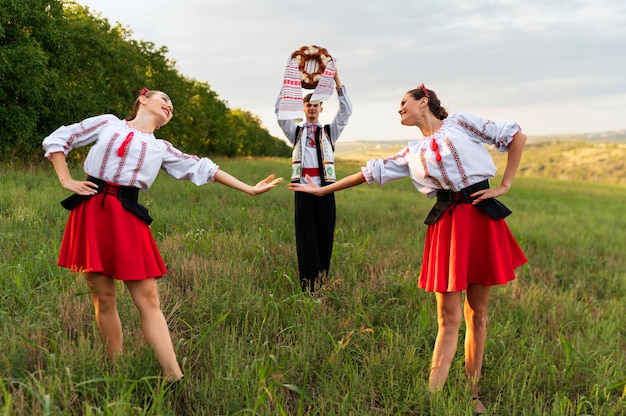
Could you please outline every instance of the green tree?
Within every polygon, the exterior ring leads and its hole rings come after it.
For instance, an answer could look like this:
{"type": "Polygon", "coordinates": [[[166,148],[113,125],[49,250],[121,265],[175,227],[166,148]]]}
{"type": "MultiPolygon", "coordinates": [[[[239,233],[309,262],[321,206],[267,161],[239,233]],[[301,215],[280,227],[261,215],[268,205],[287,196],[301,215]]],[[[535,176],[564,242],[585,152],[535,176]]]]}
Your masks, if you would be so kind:
{"type": "Polygon", "coordinates": [[[48,65],[48,56],[42,48],[37,34],[47,32],[54,24],[55,17],[63,12],[59,3],[54,1],[36,0],[25,1],[21,0],[0,0],[0,135],[1,141],[0,152],[10,157],[17,156],[16,152],[22,148],[28,148],[27,139],[36,133],[39,114],[44,110],[44,92],[49,74],[48,65]]]}
{"type": "MultiPolygon", "coordinates": [[[[167,58],[167,47],[156,47],[152,42],[132,40],[132,32],[119,25],[111,25],[107,20],[74,2],[57,0],[0,0],[0,153],[2,158],[41,158],[41,139],[61,125],[76,122],[90,116],[108,113],[124,118],[141,88],[158,89],[168,93],[175,104],[175,118],[156,135],[165,138],[188,153],[236,156],[241,155],[261,155],[259,148],[274,152],[262,154],[274,156],[285,153],[289,146],[269,134],[253,115],[240,112],[232,112],[207,83],[183,77],[175,68],[175,62],[167,58]]],[[[76,152],[75,157],[81,157],[81,152],[76,152]]]]}
{"type": "Polygon", "coordinates": [[[233,139],[237,146],[236,156],[260,156],[269,154],[283,157],[287,157],[291,154],[291,149],[285,142],[278,140],[269,134],[269,133],[262,125],[260,118],[248,111],[238,109],[230,111],[229,118],[230,124],[233,131],[233,139]]]}

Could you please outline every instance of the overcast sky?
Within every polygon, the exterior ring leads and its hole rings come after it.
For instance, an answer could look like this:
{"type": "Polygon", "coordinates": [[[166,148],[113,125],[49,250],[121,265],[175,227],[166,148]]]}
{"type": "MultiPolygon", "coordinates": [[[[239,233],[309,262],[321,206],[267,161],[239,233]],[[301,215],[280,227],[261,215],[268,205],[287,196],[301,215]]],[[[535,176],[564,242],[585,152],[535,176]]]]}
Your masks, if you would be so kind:
{"type": "MultiPolygon", "coordinates": [[[[428,1],[406,0],[104,0],[76,0],[112,23],[118,22],[131,31],[133,39],[153,42],[158,47],[165,45],[182,76],[205,82],[233,109],[240,108],[258,115],[267,129],[275,136],[284,138],[274,115],[274,102],[280,90],[286,62],[291,52],[305,45],[316,44],[326,48],[336,60],[340,76],[353,101],[354,112],[341,140],[407,140],[422,137],[417,128],[400,126],[397,110],[404,93],[422,83],[436,92],[449,113],[467,111],[495,120],[518,122],[528,135],[595,132],[626,129],[626,0],[504,0],[498,1],[446,0],[428,1]]],[[[325,102],[321,122],[330,122],[336,109],[336,95],[325,102]]]]}

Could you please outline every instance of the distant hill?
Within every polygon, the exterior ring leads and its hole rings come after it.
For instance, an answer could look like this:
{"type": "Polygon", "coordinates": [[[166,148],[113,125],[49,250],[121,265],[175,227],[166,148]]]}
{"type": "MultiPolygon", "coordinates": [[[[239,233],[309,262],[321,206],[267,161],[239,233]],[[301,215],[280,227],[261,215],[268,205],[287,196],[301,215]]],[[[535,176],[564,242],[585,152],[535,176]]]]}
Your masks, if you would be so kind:
{"type": "MultiPolygon", "coordinates": [[[[520,176],[548,178],[562,180],[620,184],[626,185],[626,131],[614,131],[599,133],[540,136],[530,136],[524,154],[518,174],[520,176]]],[[[337,142],[336,159],[363,162],[371,159],[386,157],[394,154],[406,145],[406,141],[396,141],[374,142],[361,141],[357,142],[337,142]]],[[[490,151],[498,168],[498,172],[502,174],[506,161],[506,153],[501,153],[491,149],[490,151]]]]}
{"type": "Polygon", "coordinates": [[[528,138],[529,143],[548,142],[573,141],[610,143],[617,142],[626,143],[626,130],[619,130],[615,131],[610,131],[579,134],[569,134],[547,135],[533,135],[528,138]]]}

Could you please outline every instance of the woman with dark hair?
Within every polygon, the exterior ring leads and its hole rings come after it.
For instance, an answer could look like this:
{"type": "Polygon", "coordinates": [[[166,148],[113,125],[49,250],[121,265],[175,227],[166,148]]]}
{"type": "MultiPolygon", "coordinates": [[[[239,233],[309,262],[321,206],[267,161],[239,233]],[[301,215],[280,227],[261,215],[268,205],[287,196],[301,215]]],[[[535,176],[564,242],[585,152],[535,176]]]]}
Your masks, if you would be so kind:
{"type": "Polygon", "coordinates": [[[466,323],[465,352],[465,368],[476,413],[483,413],[485,408],[479,397],[478,381],[481,373],[486,337],[486,326],[489,297],[493,286],[505,284],[515,279],[515,269],[525,263],[527,259],[512,235],[504,219],[511,212],[495,198],[508,192],[518,169],[526,139],[517,122],[495,122],[467,113],[457,113],[449,116],[434,92],[423,85],[408,91],[401,100],[399,112],[402,125],[418,127],[424,137],[420,140],[411,142],[398,153],[388,158],[369,161],[359,172],[324,187],[319,187],[312,183],[292,183],[288,185],[291,190],[323,195],[362,184],[375,182],[380,185],[408,176],[420,193],[438,200],[424,221],[428,225],[421,271],[419,278],[419,287],[435,294],[437,302],[438,332],[434,347],[429,384],[430,392],[438,392],[445,384],[456,349],[460,324],[464,315],[466,323]],[[494,145],[499,151],[508,151],[507,163],[500,185],[491,188],[488,181],[496,176],[496,168],[484,144],[494,145]]]}
{"type": "Polygon", "coordinates": [[[124,282],[139,312],[143,335],[155,352],[165,378],[171,382],[183,379],[183,373],[177,361],[167,323],[161,310],[156,280],[167,272],[149,226],[152,220],[146,208],[138,204],[138,191],[149,189],[161,169],[176,179],[186,179],[197,185],[217,182],[253,196],[266,192],[283,180],[272,175],[253,186],[244,183],[223,171],[212,160],[182,153],[169,142],[154,137],[154,131],[168,123],[173,115],[173,105],[168,95],[162,92],[143,89],[137,99],[127,120],[121,120],[113,115],[102,115],[88,118],[79,123],[61,127],[44,139],[45,156],[52,162],[62,187],[75,193],[61,203],[71,210],[61,245],[58,265],[84,274],[94,303],[96,322],[103,338],[108,357],[114,358],[122,352],[123,342],[122,328],[117,309],[115,279],[124,282]],[[73,148],[93,144],[83,165],[88,180],[74,180],[71,176],[65,157],[73,148]]]}

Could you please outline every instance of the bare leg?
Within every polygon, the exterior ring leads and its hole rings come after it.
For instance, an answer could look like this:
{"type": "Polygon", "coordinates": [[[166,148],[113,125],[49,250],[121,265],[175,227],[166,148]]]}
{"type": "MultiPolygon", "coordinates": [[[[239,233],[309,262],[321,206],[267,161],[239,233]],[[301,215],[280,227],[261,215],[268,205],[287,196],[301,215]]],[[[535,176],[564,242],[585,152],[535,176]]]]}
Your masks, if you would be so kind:
{"type": "Polygon", "coordinates": [[[429,390],[434,393],[440,390],[445,383],[455,354],[457,345],[459,328],[462,318],[462,292],[458,292],[436,293],[438,321],[438,332],[434,347],[431,370],[429,380],[429,390]]]}
{"type": "Polygon", "coordinates": [[[167,323],[161,309],[157,289],[156,279],[152,278],[150,279],[124,282],[128,288],[132,298],[139,312],[144,337],[149,345],[154,349],[157,360],[162,367],[163,375],[170,380],[174,381],[182,378],[183,374],[176,357],[167,323]]]}
{"type": "Polygon", "coordinates": [[[96,322],[105,344],[106,352],[108,357],[114,359],[122,352],[123,346],[123,336],[121,324],[117,309],[116,298],[116,288],[114,278],[96,273],[89,273],[85,275],[94,305],[96,322]]]}
{"type": "MultiPolygon", "coordinates": [[[[478,383],[481,374],[486,338],[486,329],[489,297],[491,292],[491,286],[475,285],[470,285],[468,288],[464,308],[464,312],[467,330],[465,341],[465,368],[471,392],[473,397],[478,397],[479,392],[478,383]]],[[[480,400],[476,398],[475,410],[478,414],[486,411],[480,400]]]]}

